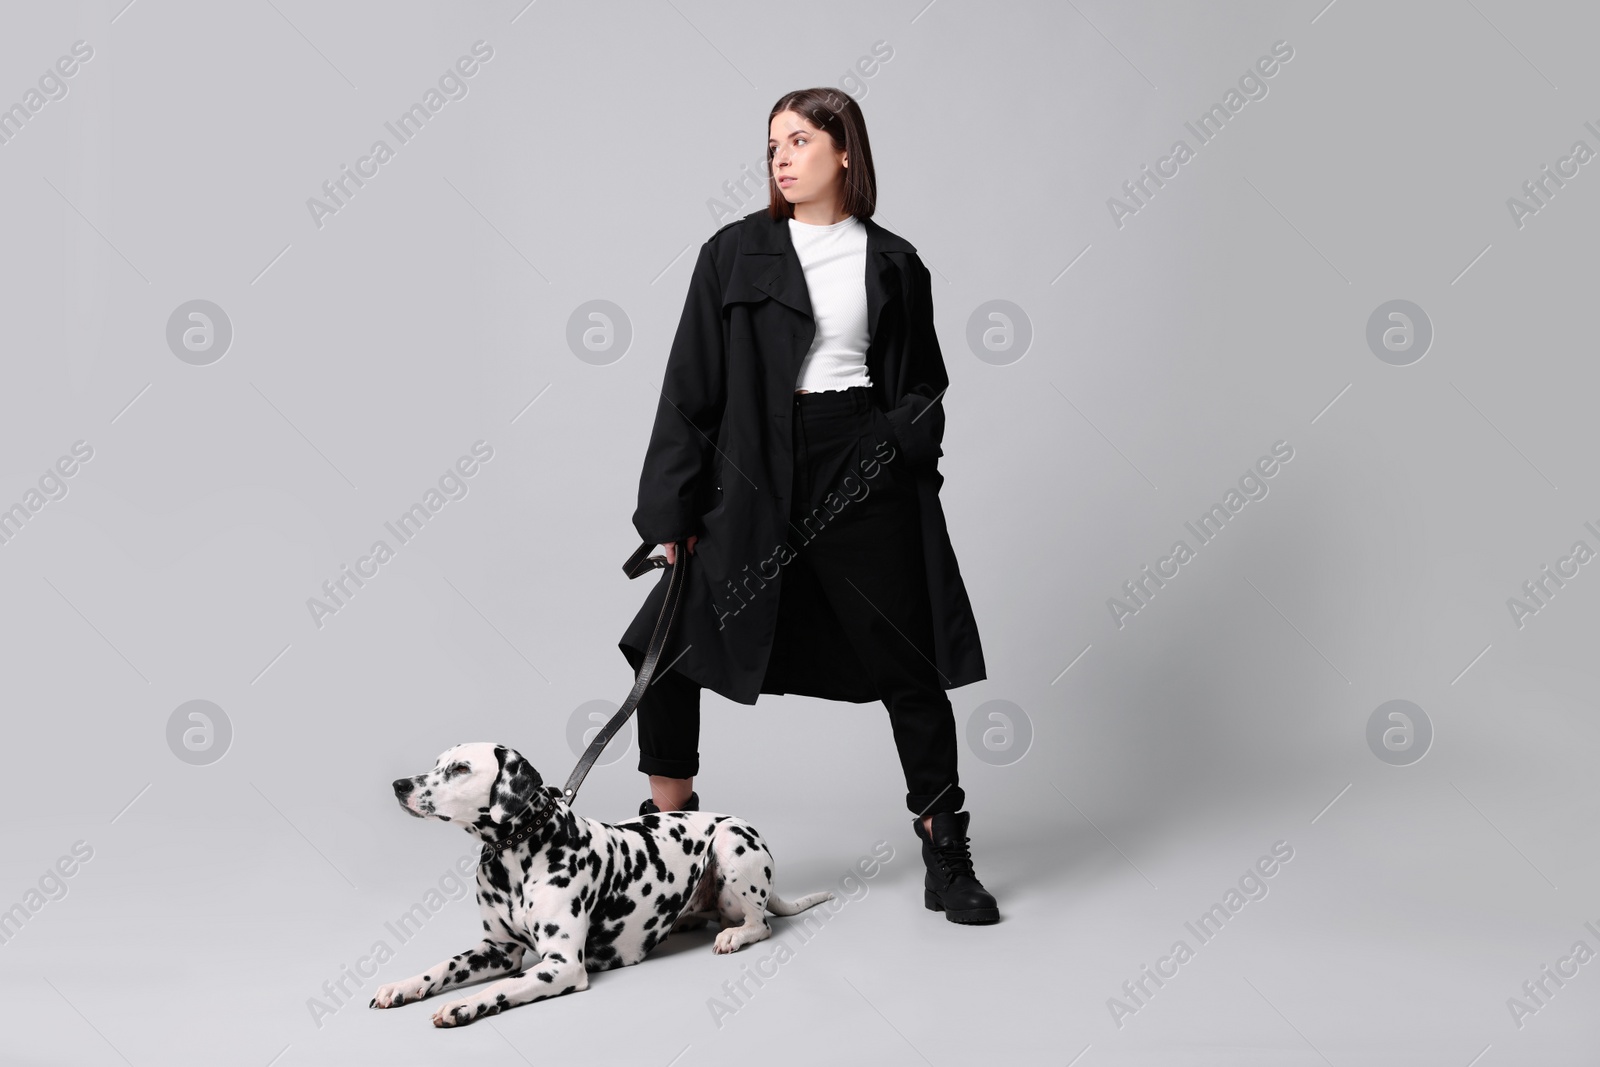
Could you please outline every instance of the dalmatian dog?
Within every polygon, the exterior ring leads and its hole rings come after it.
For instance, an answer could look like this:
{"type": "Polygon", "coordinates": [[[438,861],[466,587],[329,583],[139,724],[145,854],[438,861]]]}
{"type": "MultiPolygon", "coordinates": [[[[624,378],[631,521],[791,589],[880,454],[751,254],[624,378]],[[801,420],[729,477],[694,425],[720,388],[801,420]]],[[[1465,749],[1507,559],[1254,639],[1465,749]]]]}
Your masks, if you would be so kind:
{"type": "Polygon", "coordinates": [[[411,815],[456,824],[485,843],[475,881],[483,934],[480,943],[410,978],[379,987],[369,1006],[388,1009],[487,979],[500,979],[464,997],[446,1002],[431,1016],[435,1027],[454,1027],[536,1000],[588,988],[587,973],[636,964],[674,931],[721,919],[713,951],[727,954],[771,936],[765,913],[790,917],[834,896],[823,890],[786,902],[772,890],[774,860],[753,826],[733,816],[708,812],[665,812],[609,824],[577,815],[526,759],[506,745],[479,741],[455,746],[441,754],[431,771],[393,782],[400,805],[411,815]]]}

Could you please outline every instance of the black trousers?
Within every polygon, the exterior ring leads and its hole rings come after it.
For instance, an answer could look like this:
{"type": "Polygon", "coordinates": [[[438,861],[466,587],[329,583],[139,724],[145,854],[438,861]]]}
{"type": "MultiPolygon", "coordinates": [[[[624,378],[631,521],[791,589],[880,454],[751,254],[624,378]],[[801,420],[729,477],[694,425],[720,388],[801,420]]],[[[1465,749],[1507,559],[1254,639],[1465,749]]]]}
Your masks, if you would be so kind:
{"type": "MultiPolygon", "coordinates": [[[[886,707],[906,784],[906,808],[918,815],[961,810],[966,802],[957,774],[958,738],[952,707],[933,662],[933,618],[926,585],[915,482],[900,455],[881,465],[868,496],[851,500],[824,524],[806,521],[852,472],[860,480],[859,457],[871,453],[882,431],[868,386],[795,395],[792,424],[794,465],[790,520],[796,557],[782,566],[809,568],[886,707]]],[[[642,773],[679,778],[693,777],[699,770],[700,685],[669,668],[658,671],[636,707],[642,773]]],[[[773,658],[781,656],[794,621],[786,617],[781,592],[773,658]]]]}

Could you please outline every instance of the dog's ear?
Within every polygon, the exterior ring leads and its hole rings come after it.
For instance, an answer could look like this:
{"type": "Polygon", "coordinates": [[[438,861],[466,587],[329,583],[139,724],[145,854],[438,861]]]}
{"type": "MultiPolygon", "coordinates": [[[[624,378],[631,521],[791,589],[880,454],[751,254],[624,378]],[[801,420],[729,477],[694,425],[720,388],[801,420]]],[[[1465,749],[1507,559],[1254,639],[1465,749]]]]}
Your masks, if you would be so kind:
{"type": "Polygon", "coordinates": [[[514,818],[526,810],[537,800],[539,791],[543,786],[542,778],[536,769],[516,751],[503,745],[495,745],[495,753],[498,764],[498,773],[491,789],[489,800],[491,809],[498,804],[509,818],[514,818]]]}

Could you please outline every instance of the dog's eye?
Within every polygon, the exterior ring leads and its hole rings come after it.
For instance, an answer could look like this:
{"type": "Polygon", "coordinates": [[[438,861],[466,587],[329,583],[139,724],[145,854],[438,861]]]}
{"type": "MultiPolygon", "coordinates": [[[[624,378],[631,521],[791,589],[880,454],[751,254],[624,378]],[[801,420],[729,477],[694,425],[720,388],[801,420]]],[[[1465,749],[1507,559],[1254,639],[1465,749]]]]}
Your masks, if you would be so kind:
{"type": "Polygon", "coordinates": [[[464,762],[459,762],[450,766],[446,771],[447,777],[470,772],[470,766],[464,762]]]}

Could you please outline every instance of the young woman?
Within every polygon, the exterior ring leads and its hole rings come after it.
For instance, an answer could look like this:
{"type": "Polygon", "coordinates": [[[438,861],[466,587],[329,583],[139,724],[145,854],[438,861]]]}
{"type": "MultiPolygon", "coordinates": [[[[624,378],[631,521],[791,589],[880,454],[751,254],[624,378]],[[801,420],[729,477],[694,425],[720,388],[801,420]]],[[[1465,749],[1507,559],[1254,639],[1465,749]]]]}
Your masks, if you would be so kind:
{"type": "MultiPolygon", "coordinates": [[[[986,678],[979,635],[938,500],[947,377],[934,327],[930,278],[913,245],[874,222],[875,178],[864,121],[856,100],[829,88],[786,93],[769,113],[769,206],[719,228],[701,247],[668,361],[632,521],[644,541],[663,545],[670,563],[686,550],[692,558],[668,645],[637,710],[641,771],[650,776],[651,795],[640,811],[696,810],[700,691],[707,687],[738,703],[755,704],[758,693],[795,693],[860,703],[881,700],[887,709],[925,862],[925,905],[958,923],[995,923],[998,907],[974,873],[958,769],[957,732],[947,690],[986,678]]],[[[664,573],[618,645],[636,673],[666,593],[664,573]]]]}

